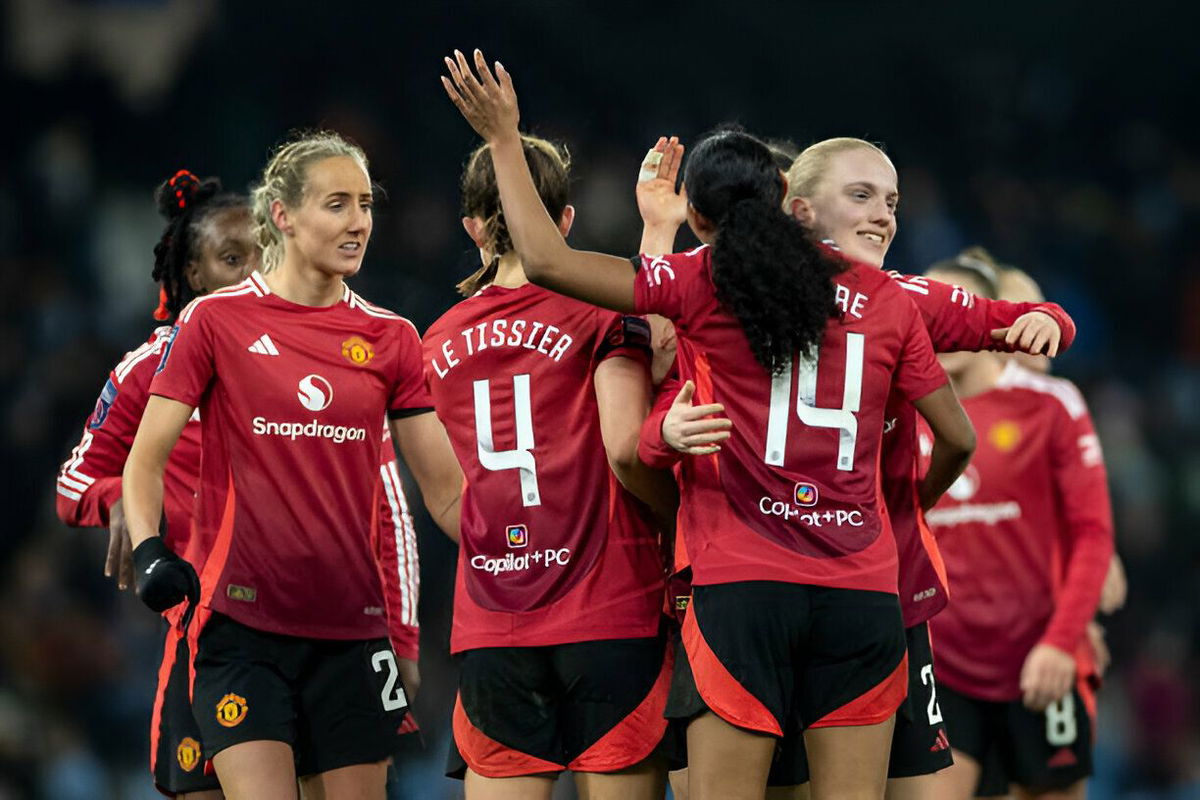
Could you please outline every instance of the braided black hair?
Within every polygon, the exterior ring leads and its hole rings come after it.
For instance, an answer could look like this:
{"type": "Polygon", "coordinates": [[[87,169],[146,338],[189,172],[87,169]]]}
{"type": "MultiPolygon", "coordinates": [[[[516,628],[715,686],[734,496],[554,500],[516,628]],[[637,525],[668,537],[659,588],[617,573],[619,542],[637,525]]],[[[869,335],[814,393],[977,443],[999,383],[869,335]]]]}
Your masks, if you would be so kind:
{"type": "Polygon", "coordinates": [[[770,149],[760,140],[740,130],[722,130],[707,137],[694,147],[684,175],[692,207],[716,226],[712,274],[718,300],[739,321],[757,361],[773,375],[787,368],[796,354],[815,354],[829,318],[835,314],[833,277],[844,268],[840,262],[822,252],[802,226],[781,209],[785,186],[780,170],[770,149]]]}
{"type": "Polygon", "coordinates": [[[155,199],[159,212],[168,222],[154,250],[155,260],[152,277],[160,286],[160,303],[154,314],[155,319],[164,320],[176,317],[195,296],[184,272],[189,262],[199,257],[199,231],[209,216],[216,211],[232,208],[249,208],[248,198],[223,191],[220,179],[212,177],[201,180],[187,170],[180,170],[156,188],[155,199]]]}

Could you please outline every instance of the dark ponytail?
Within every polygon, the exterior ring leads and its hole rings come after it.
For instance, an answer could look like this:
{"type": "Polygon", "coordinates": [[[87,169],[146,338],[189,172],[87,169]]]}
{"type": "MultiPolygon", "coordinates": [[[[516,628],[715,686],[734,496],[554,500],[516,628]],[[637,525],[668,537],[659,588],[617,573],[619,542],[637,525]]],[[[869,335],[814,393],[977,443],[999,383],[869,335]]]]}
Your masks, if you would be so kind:
{"type": "Polygon", "coordinates": [[[705,138],[694,148],[684,175],[692,207],[716,226],[712,274],[718,300],[741,324],[755,358],[770,374],[777,374],[789,366],[795,354],[816,354],[829,318],[835,314],[833,278],[843,266],[818,248],[801,225],[781,210],[785,184],[771,151],[759,140],[741,131],[722,131],[705,138]]]}
{"type": "Polygon", "coordinates": [[[196,297],[186,277],[186,268],[189,262],[199,257],[199,230],[210,214],[216,211],[229,208],[250,208],[247,198],[223,192],[220,180],[216,178],[200,179],[187,170],[179,170],[156,189],[155,200],[159,212],[168,222],[154,250],[155,260],[152,277],[160,286],[159,306],[154,313],[154,318],[161,321],[176,317],[187,303],[196,297]]]}

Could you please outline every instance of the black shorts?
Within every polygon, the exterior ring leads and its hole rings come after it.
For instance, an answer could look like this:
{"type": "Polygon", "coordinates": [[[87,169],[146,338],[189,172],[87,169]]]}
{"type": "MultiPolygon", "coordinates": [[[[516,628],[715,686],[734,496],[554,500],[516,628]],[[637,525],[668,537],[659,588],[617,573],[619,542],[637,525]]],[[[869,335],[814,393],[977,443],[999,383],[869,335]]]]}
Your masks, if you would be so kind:
{"type": "Polygon", "coordinates": [[[477,648],[460,654],[460,687],[453,714],[453,739],[446,775],[462,779],[468,766],[477,774],[493,778],[555,773],[568,769],[579,772],[613,772],[638,764],[659,749],[667,724],[663,714],[671,673],[672,654],[661,637],[603,640],[538,647],[477,648]]]}
{"type": "MultiPolygon", "coordinates": [[[[908,695],[898,710],[889,761],[888,779],[903,778],[932,774],[953,764],[951,751],[933,677],[933,658],[927,623],[922,623],[905,630],[908,649],[908,695]]],[[[810,778],[803,739],[800,731],[788,731],[781,742],[768,779],[769,786],[791,786],[806,783],[810,778]]]]}
{"type": "Polygon", "coordinates": [[[1063,790],[1092,774],[1092,740],[1093,720],[1078,688],[1043,712],[1035,712],[1025,708],[1021,701],[995,702],[971,698],[942,686],[939,692],[939,702],[948,720],[948,731],[953,747],[978,761],[983,768],[977,796],[991,796],[1008,794],[1010,782],[1033,792],[1063,790]]]}
{"type": "Polygon", "coordinates": [[[895,594],[766,581],[752,581],[694,587],[680,634],[688,657],[677,665],[666,713],[669,718],[687,720],[708,709],[735,726],[781,737],[787,732],[810,728],[877,724],[890,718],[906,696],[907,678],[905,638],[898,600],[895,594]]]}
{"type": "Polygon", "coordinates": [[[191,658],[187,638],[181,634],[179,626],[164,621],[165,640],[152,716],[150,745],[151,769],[156,786],[162,793],[172,796],[176,794],[217,790],[220,786],[215,774],[206,773],[199,728],[193,715],[189,694],[191,658]]]}
{"type": "Polygon", "coordinates": [[[200,632],[193,690],[193,712],[201,730],[205,758],[210,759],[225,748],[248,741],[270,740],[288,743],[295,753],[298,776],[315,774],[346,766],[378,762],[390,757],[398,745],[398,732],[408,706],[392,646],[387,638],[368,640],[325,640],[291,637],[252,629],[216,612],[200,632]]]}

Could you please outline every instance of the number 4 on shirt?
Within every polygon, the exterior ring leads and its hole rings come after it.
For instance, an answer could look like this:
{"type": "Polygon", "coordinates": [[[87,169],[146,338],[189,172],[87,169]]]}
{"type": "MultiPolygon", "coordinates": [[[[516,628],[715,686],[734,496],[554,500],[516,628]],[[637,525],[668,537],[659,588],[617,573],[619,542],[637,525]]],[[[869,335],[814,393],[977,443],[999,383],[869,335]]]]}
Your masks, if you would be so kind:
{"type": "MultiPolygon", "coordinates": [[[[865,334],[847,333],[846,349],[845,382],[841,409],[815,407],[819,357],[811,359],[799,358],[795,411],[801,422],[810,427],[831,428],[840,430],[837,464],[838,471],[852,471],[854,467],[854,456],[858,427],[855,413],[860,410],[865,342],[865,334]]],[[[767,464],[782,466],[784,462],[793,378],[793,369],[790,365],[772,379],[768,426],[764,459],[767,464]]]]}
{"type": "Polygon", "coordinates": [[[513,398],[516,421],[516,449],[497,452],[493,443],[490,380],[476,380],[473,384],[478,459],[484,468],[491,471],[518,469],[523,505],[527,507],[540,506],[540,500],[535,459],[532,452],[534,441],[529,374],[520,374],[513,377],[513,398]]]}

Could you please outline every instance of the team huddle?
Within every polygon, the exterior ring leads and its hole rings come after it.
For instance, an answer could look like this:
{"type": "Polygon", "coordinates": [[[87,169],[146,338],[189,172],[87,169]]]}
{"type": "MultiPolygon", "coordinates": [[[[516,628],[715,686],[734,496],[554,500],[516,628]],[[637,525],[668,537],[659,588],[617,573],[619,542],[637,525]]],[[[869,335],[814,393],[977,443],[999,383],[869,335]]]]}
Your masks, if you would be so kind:
{"type": "Polygon", "coordinates": [[[160,792],[190,798],[381,798],[398,738],[417,729],[407,707],[419,684],[417,542],[395,455],[403,460],[433,521],[459,546],[450,647],[461,667],[447,770],[473,799],[550,798],[556,777],[569,770],[582,798],[663,798],[668,780],[676,798],[857,798],[1084,797],[1103,657],[1088,634],[1106,583],[1118,582],[1103,458],[1081,394],[1045,369],[1075,338],[1074,322],[1026,277],[975,247],[913,276],[883,269],[897,227],[898,183],[894,165],[876,145],[854,138],[826,139],[799,152],[734,129],[717,130],[689,148],[664,136],[643,160],[635,191],[644,229],[637,258],[571,249],[570,160],[562,146],[520,133],[516,92],[506,69],[456,52],[442,80],[449,98],[483,140],[462,173],[463,224],[482,265],[456,287],[464,297],[425,331],[349,289],[371,237],[372,184],[364,151],[334,132],[299,135],[276,150],[249,198],[180,170],[155,195],[167,223],[153,261],[163,325],[113,369],[58,480],[58,513],[67,524],[110,529],[107,572],[163,616],[166,635],[151,725],[151,771],[160,792]],[[676,233],[686,223],[702,245],[676,254],[676,233]]]}

